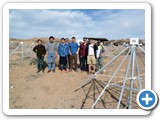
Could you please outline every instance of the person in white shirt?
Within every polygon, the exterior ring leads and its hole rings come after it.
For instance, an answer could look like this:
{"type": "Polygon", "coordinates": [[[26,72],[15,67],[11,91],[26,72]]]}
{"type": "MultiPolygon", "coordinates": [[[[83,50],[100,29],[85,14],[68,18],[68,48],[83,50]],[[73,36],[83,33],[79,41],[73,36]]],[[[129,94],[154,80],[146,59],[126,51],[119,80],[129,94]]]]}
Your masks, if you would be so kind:
{"type": "Polygon", "coordinates": [[[102,62],[102,55],[105,50],[103,46],[101,45],[99,41],[98,40],[97,45],[98,49],[96,51],[96,71],[97,71],[103,67],[102,62]]]}
{"type": "Polygon", "coordinates": [[[86,50],[87,58],[88,70],[89,74],[94,73],[95,73],[95,69],[96,59],[96,50],[98,49],[96,45],[93,43],[93,39],[91,39],[89,40],[89,44],[87,44],[86,50]]]}

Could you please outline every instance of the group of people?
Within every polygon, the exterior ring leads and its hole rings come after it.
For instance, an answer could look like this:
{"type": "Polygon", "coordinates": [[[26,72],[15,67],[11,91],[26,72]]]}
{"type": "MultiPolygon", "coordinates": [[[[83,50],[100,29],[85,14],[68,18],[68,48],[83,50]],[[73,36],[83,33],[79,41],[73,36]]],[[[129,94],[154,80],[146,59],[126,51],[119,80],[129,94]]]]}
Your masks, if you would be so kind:
{"type": "Polygon", "coordinates": [[[88,71],[89,74],[94,73],[98,70],[102,68],[102,55],[105,49],[104,48],[104,47],[100,41],[96,42],[94,42],[92,38],[87,41],[87,39],[85,38],[83,38],[83,42],[79,45],[78,44],[75,37],[72,37],[72,39],[70,43],[68,38],[61,38],[59,45],[54,41],[54,37],[52,36],[49,37],[49,42],[48,42],[45,47],[42,43],[42,40],[40,39],[37,40],[38,45],[36,45],[33,49],[34,52],[36,52],[37,56],[38,69],[37,72],[38,73],[42,70],[43,73],[45,68],[44,63],[44,57],[46,57],[48,62],[48,73],[52,71],[55,72],[56,68],[56,60],[58,57],[59,55],[59,70],[62,71],[67,71],[71,72],[73,70],[77,72],[78,66],[77,61],[78,63],[78,59],[77,58],[79,57],[80,68],[82,72],[87,71],[88,71]]]}

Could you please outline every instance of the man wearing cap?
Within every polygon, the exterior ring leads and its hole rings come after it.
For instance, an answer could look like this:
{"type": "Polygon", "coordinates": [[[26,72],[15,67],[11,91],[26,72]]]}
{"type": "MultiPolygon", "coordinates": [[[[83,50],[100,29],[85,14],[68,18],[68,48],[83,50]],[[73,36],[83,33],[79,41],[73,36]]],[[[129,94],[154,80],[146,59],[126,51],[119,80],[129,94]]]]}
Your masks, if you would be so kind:
{"type": "Polygon", "coordinates": [[[33,49],[33,51],[37,54],[37,58],[38,68],[37,73],[38,73],[42,70],[43,73],[44,71],[44,57],[46,53],[46,50],[44,45],[42,45],[42,40],[38,39],[37,41],[38,45],[36,45],[33,49]]]}

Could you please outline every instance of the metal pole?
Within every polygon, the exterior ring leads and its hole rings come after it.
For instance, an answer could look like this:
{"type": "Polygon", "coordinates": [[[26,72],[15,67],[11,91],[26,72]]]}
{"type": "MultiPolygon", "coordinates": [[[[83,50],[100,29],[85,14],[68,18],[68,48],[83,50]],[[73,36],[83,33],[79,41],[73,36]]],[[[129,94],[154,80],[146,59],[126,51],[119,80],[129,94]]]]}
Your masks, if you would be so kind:
{"type": "Polygon", "coordinates": [[[20,43],[14,50],[11,54],[11,55],[15,53],[17,49],[22,45],[20,43]]]}
{"type": "Polygon", "coordinates": [[[23,43],[24,42],[21,42],[21,46],[22,50],[21,58],[22,62],[24,58],[24,51],[23,46],[24,48],[23,43]]]}
{"type": "Polygon", "coordinates": [[[142,81],[141,81],[139,68],[138,62],[136,54],[135,53],[135,57],[136,67],[137,76],[139,83],[139,89],[142,89],[142,81]]]}
{"type": "Polygon", "coordinates": [[[76,90],[76,91],[81,88],[85,86],[87,84],[93,80],[91,79],[94,79],[97,75],[98,74],[102,71],[109,65],[114,61],[122,54],[130,47],[127,47],[123,50],[109,62],[105,65],[98,71],[93,75],[86,80],[81,86],[81,87],[76,90]]]}
{"type": "Polygon", "coordinates": [[[145,50],[139,45],[138,46],[145,54],[145,50]]]}
{"type": "Polygon", "coordinates": [[[84,100],[81,106],[81,110],[83,108],[88,96],[90,91],[91,91],[91,90],[93,83],[92,81],[91,85],[92,86],[90,86],[85,98],[84,99],[84,100]]]}
{"type": "Polygon", "coordinates": [[[113,74],[113,75],[110,79],[108,83],[106,85],[101,93],[98,97],[94,104],[92,105],[91,109],[93,109],[93,108],[97,103],[98,101],[101,97],[106,89],[109,87],[110,83],[113,79],[116,74],[119,70],[122,65],[126,59],[131,50],[132,49],[130,49],[120,64],[117,69],[113,74]]]}
{"type": "MultiPolygon", "coordinates": [[[[95,85],[95,79],[93,82],[93,86],[94,92],[93,90],[94,94],[93,92],[94,103],[96,99],[96,98],[95,85]]],[[[96,108],[94,105],[94,110],[96,108]]]]}
{"type": "Polygon", "coordinates": [[[135,79],[134,75],[134,71],[135,57],[135,45],[133,45],[131,49],[132,49],[131,52],[133,53],[132,56],[132,65],[131,74],[130,87],[131,88],[129,98],[129,109],[132,109],[132,95],[133,83],[135,79]]]}
{"type": "Polygon", "coordinates": [[[117,109],[121,108],[120,107],[120,105],[122,98],[125,87],[126,82],[128,75],[130,65],[132,56],[133,53],[131,52],[130,58],[128,64],[125,76],[123,82],[123,84],[121,92],[119,99],[118,106],[117,104],[117,109]]]}

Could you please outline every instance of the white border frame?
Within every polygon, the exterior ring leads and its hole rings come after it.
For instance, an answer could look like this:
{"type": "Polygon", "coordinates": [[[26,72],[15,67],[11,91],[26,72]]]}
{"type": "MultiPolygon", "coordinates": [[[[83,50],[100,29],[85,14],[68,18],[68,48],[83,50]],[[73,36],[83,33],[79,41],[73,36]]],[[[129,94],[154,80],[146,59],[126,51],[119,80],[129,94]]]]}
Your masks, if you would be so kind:
{"type": "Polygon", "coordinates": [[[141,109],[130,109],[132,110],[126,109],[9,109],[9,9],[145,9],[145,54],[145,89],[151,89],[151,7],[149,4],[145,3],[6,3],[3,7],[3,112],[8,115],[147,115],[151,112],[149,111],[145,111],[141,109]]]}

